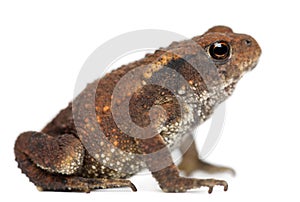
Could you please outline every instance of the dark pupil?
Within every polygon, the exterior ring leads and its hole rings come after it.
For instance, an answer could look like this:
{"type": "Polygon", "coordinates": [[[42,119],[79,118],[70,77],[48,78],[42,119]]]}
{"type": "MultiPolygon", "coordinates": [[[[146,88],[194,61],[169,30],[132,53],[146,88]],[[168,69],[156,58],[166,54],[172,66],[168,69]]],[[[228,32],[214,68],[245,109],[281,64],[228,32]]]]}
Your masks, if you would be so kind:
{"type": "Polygon", "coordinates": [[[224,59],[228,57],[229,55],[229,48],[227,44],[223,42],[217,42],[212,45],[211,46],[209,50],[210,55],[215,59],[224,59]]]}

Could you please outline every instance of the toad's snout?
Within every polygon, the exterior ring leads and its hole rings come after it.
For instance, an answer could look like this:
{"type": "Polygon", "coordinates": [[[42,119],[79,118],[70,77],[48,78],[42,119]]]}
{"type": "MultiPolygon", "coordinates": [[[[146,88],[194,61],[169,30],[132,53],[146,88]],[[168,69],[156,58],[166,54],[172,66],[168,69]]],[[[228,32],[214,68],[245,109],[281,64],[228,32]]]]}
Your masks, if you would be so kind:
{"type": "Polygon", "coordinates": [[[241,42],[241,46],[244,50],[244,52],[248,54],[247,59],[248,60],[245,60],[243,65],[244,69],[244,70],[249,71],[255,68],[257,64],[259,59],[262,52],[260,47],[257,41],[252,37],[248,35],[245,35],[244,39],[241,42]]]}

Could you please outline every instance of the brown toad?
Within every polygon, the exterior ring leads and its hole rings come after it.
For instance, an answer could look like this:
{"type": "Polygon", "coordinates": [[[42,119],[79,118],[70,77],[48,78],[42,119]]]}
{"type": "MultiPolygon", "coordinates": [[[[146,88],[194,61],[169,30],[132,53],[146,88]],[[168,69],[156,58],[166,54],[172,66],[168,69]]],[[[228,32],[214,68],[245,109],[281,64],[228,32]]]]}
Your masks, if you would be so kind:
{"type": "Polygon", "coordinates": [[[229,168],[212,165],[199,159],[194,141],[183,155],[183,159],[178,169],[171,157],[170,152],[184,144],[184,140],[190,138],[194,128],[209,118],[217,106],[232,94],[236,84],[243,75],[255,67],[261,53],[261,49],[257,43],[251,36],[234,33],[230,28],[223,26],[215,26],[202,35],[184,41],[172,43],[169,47],[159,49],[152,54],[148,54],[142,59],[119,68],[90,84],[40,132],[29,131],[21,134],[16,141],[14,151],[19,167],[40,190],[67,191],[82,191],[87,192],[91,190],[118,187],[130,187],[135,191],[135,187],[127,178],[145,168],[149,169],[163,191],[168,192],[183,192],[187,190],[204,186],[209,187],[209,194],[215,185],[222,185],[226,191],[228,186],[224,180],[187,178],[179,176],[179,168],[189,174],[197,169],[211,172],[234,171],[229,168]]]}

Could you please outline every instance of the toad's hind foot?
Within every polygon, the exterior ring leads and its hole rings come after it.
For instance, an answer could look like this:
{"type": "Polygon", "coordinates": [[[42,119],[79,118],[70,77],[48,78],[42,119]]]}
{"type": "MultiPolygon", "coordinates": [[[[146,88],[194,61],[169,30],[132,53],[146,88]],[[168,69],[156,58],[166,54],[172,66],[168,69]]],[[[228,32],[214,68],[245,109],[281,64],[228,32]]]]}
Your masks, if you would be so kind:
{"type": "Polygon", "coordinates": [[[72,177],[71,177],[60,178],[61,184],[56,184],[56,186],[43,184],[39,184],[36,188],[40,191],[67,191],[84,192],[88,193],[96,189],[121,188],[124,187],[128,187],[132,189],[132,191],[136,192],[137,190],[134,184],[129,181],[130,180],[120,179],[108,179],[94,178],[72,177]]]}
{"type": "Polygon", "coordinates": [[[75,191],[84,192],[88,193],[93,190],[98,189],[118,188],[127,187],[131,188],[133,192],[137,191],[136,187],[135,186],[130,180],[120,179],[111,179],[93,178],[73,177],[69,177],[65,179],[65,186],[69,189],[67,190],[75,191]]]}
{"type": "Polygon", "coordinates": [[[132,189],[132,191],[136,192],[137,190],[135,186],[131,181],[123,179],[108,179],[94,178],[72,177],[64,177],[66,178],[61,178],[61,186],[55,186],[55,187],[47,185],[43,185],[39,184],[36,188],[40,191],[67,191],[84,192],[89,193],[93,190],[100,189],[117,188],[128,187],[132,189]]]}

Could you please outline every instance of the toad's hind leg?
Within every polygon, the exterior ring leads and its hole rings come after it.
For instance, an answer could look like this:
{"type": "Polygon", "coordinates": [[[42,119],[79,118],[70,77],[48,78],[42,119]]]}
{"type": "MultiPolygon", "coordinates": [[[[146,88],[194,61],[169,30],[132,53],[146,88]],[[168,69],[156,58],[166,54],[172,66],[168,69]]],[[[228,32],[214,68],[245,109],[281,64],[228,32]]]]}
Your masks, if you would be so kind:
{"type": "MultiPolygon", "coordinates": [[[[199,158],[196,146],[194,140],[190,138],[188,142],[192,141],[192,143],[186,152],[183,148],[183,144],[180,149],[183,156],[182,155],[182,160],[178,167],[181,170],[188,176],[192,174],[195,171],[200,170],[210,174],[226,172],[231,173],[234,177],[235,173],[235,170],[229,167],[222,166],[216,165],[211,164],[199,158]]],[[[192,138],[192,136],[187,137],[192,138]]]]}
{"type": "Polygon", "coordinates": [[[32,182],[37,186],[39,190],[64,191],[76,191],[89,192],[94,189],[99,189],[121,187],[130,187],[133,191],[137,191],[135,187],[129,180],[121,179],[84,178],[79,175],[81,169],[85,151],[79,140],[73,135],[69,134],[54,136],[50,136],[46,134],[37,132],[27,132],[20,135],[16,141],[14,150],[15,152],[16,160],[23,173],[27,175],[32,182]]]}

